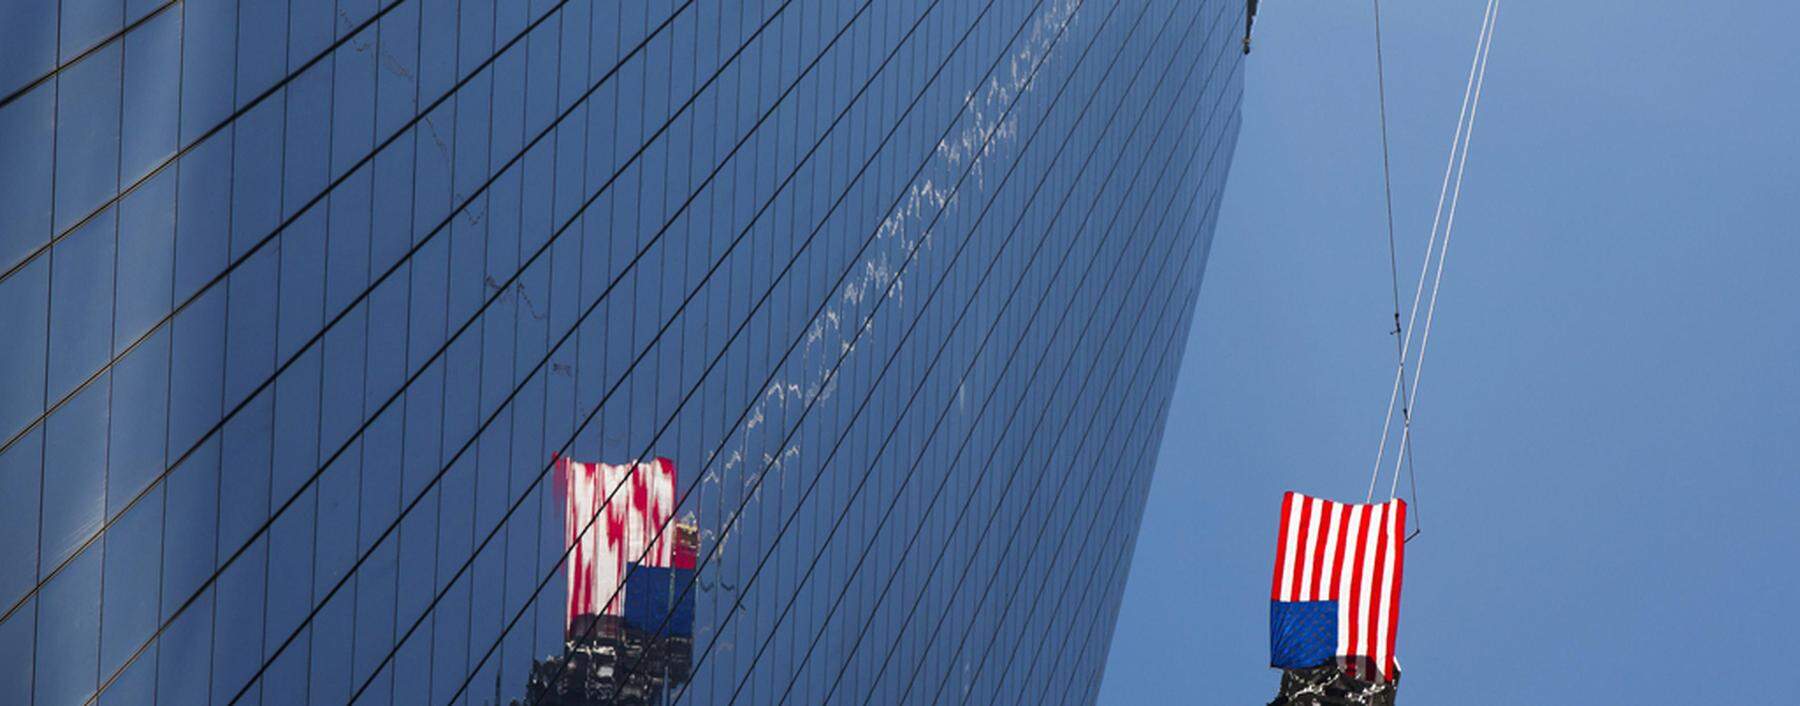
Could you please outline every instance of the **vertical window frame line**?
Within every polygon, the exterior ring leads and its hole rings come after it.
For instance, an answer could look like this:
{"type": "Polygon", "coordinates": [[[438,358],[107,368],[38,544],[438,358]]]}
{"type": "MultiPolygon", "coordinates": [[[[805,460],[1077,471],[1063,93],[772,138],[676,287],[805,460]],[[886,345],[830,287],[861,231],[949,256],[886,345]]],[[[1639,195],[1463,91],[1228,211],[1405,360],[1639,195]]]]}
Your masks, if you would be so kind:
{"type": "MultiPolygon", "coordinates": [[[[715,213],[731,213],[731,206],[737,202],[738,179],[727,180],[722,193],[715,192],[711,210],[715,213]]],[[[718,423],[722,426],[729,416],[724,401],[731,397],[729,369],[717,386],[720,403],[706,408],[718,410],[718,423]]],[[[741,32],[745,14],[737,13],[738,27],[727,27],[730,14],[720,14],[718,32],[714,40],[716,52],[727,45],[727,32],[741,32]]],[[[708,481],[704,474],[698,474],[690,486],[700,496],[695,513],[698,527],[704,528],[706,523],[704,487],[708,481]]],[[[735,269],[727,267],[721,287],[729,294],[737,278],[735,269]]],[[[714,484],[714,502],[722,508],[725,486],[722,478],[714,484]]],[[[737,121],[735,117],[724,117],[731,114],[729,107],[720,107],[720,122],[730,124],[735,131],[737,121]]],[[[709,319],[730,317],[730,298],[726,298],[724,307],[713,317],[709,303],[709,319]]],[[[734,87],[733,97],[743,95],[744,85],[740,80],[734,87]]],[[[571,422],[580,415],[580,407],[578,402],[571,410],[571,422]]],[[[696,541],[704,541],[705,529],[699,529],[696,541]]],[[[711,150],[714,154],[720,150],[716,138],[711,150]]],[[[705,436],[707,424],[703,423],[701,437],[705,436]]],[[[716,610],[717,602],[716,597],[712,605],[716,610]]],[[[715,585],[723,586],[721,578],[715,585]]],[[[710,339],[706,345],[710,348],[710,339]]]]}
{"type": "MultiPolygon", "coordinates": [[[[161,506],[158,549],[156,614],[158,622],[162,621],[166,607],[165,585],[167,581],[169,509],[168,492],[160,492],[161,506]]],[[[164,414],[162,435],[162,460],[166,464],[170,458],[167,439],[172,430],[173,408],[174,330],[172,317],[168,328],[169,354],[165,365],[163,380],[164,414]]],[[[169,269],[170,282],[169,303],[174,306],[175,292],[173,285],[179,261],[179,249],[175,247],[174,239],[181,222],[180,164],[175,164],[171,188],[170,256],[169,269]]],[[[179,97],[185,89],[185,40],[177,43],[177,68],[176,133],[179,140],[180,128],[185,117],[179,97]]],[[[161,651],[160,646],[153,660],[152,697],[159,704],[162,697],[161,651]]],[[[182,3],[177,20],[185,31],[187,5],[182,3]]],[[[140,494],[121,509],[120,517],[146,495],[140,494]]],[[[104,679],[101,684],[97,684],[96,694],[105,689],[104,679]]],[[[132,661],[136,657],[128,657],[127,662],[132,661]]]]}
{"type": "MultiPolygon", "coordinates": [[[[373,35],[368,41],[374,52],[370,60],[373,65],[369,122],[372,137],[380,135],[381,95],[380,62],[383,54],[381,24],[377,22],[371,25],[373,31],[367,28],[350,30],[348,37],[353,38],[363,31],[372,31],[373,35]]],[[[361,609],[360,594],[363,588],[359,577],[356,588],[346,600],[350,603],[344,610],[349,612],[349,633],[345,653],[337,658],[344,661],[343,668],[348,681],[354,680],[357,668],[357,646],[361,636],[356,627],[362,623],[360,613],[361,609]]],[[[363,320],[364,325],[362,337],[362,383],[359,387],[358,413],[366,416],[368,408],[371,362],[374,354],[372,330],[375,313],[372,301],[365,300],[363,320]]],[[[363,533],[363,517],[367,512],[363,507],[367,495],[364,491],[369,473],[369,444],[365,441],[359,446],[357,458],[356,502],[354,524],[350,543],[360,549],[363,533]]],[[[375,211],[375,196],[381,186],[375,179],[375,169],[372,156],[368,163],[370,196],[368,214],[366,222],[370,238],[368,254],[364,262],[363,281],[367,287],[368,297],[372,300],[374,291],[377,287],[374,283],[374,267],[375,257],[374,240],[376,236],[375,211]]],[[[405,362],[410,351],[412,314],[411,309],[411,279],[409,271],[406,295],[406,319],[400,349],[401,360],[405,362]]],[[[400,429],[399,458],[405,459],[405,435],[407,407],[403,401],[394,418],[400,429]]],[[[409,190],[416,185],[417,158],[415,153],[413,178],[409,185],[409,190]]],[[[414,104],[416,107],[420,81],[415,78],[414,104]]],[[[267,643],[267,627],[265,622],[262,644],[265,651],[267,643]]],[[[333,100],[335,104],[337,78],[334,65],[334,81],[333,100]]],[[[337,26],[336,17],[342,17],[341,5],[337,8],[333,25],[337,26]]],[[[346,176],[360,170],[361,166],[346,169],[346,176]]],[[[310,683],[312,670],[308,665],[309,691],[316,686],[310,683]]],[[[364,420],[371,424],[380,418],[378,414],[364,420]]],[[[416,207],[416,198],[409,203],[409,212],[416,207]]],[[[421,3],[419,23],[423,22],[424,9],[421,3]]],[[[319,514],[315,511],[315,537],[319,514]]],[[[400,469],[396,468],[392,471],[397,476],[402,476],[400,469]]],[[[255,687],[260,693],[263,684],[258,682],[255,687]]],[[[403,477],[396,477],[396,484],[403,483],[403,477]]],[[[378,154],[380,149],[371,150],[371,155],[378,154]]],[[[327,154],[335,154],[335,145],[327,154]]],[[[396,561],[396,584],[399,572],[396,561]]],[[[322,419],[319,426],[322,432],[324,426],[322,419]]],[[[321,393],[321,409],[325,408],[321,393]]],[[[409,215],[409,232],[412,219],[409,215]]],[[[479,74],[479,69],[470,75],[479,74]]],[[[334,109],[334,131],[335,136],[335,113],[334,109]]],[[[423,45],[422,38],[417,44],[423,45]]],[[[315,552],[318,543],[315,539],[315,552]]],[[[329,278],[329,266],[326,271],[329,278]]],[[[396,597],[399,592],[396,585],[396,597]]]]}
{"type": "MultiPolygon", "coordinates": [[[[51,413],[48,408],[51,379],[49,372],[54,311],[52,296],[54,292],[55,252],[52,246],[42,251],[45,255],[44,354],[45,375],[40,398],[45,410],[36,424],[41,429],[39,450],[37,531],[35,537],[35,564],[34,581],[40,586],[48,585],[49,578],[43,573],[46,505],[47,501],[48,459],[50,443],[49,417],[51,413]]],[[[61,85],[60,74],[51,81],[51,122],[52,126],[50,184],[48,199],[51,213],[51,229],[55,228],[55,210],[59,153],[54,133],[60,123],[61,85]]],[[[31,638],[32,670],[28,692],[35,703],[39,686],[37,676],[41,666],[38,650],[39,636],[43,626],[43,606],[40,601],[33,609],[31,638]]],[[[60,60],[61,48],[62,3],[58,0],[56,12],[56,55],[60,60]]],[[[71,565],[89,548],[85,545],[76,548],[58,567],[71,565]]],[[[35,597],[39,590],[34,588],[18,601],[21,607],[35,597]]],[[[13,441],[21,441],[28,436],[34,425],[27,425],[13,441]]],[[[0,616],[0,625],[8,622],[16,608],[0,616]]],[[[20,270],[36,258],[29,257],[21,263],[20,270]]],[[[9,443],[0,447],[1,455],[13,445],[9,443]]],[[[0,284],[10,278],[0,277],[0,284]]]]}
{"type": "MultiPolygon", "coordinates": [[[[237,165],[238,125],[234,117],[221,123],[215,136],[225,134],[224,127],[229,126],[228,147],[226,151],[230,175],[226,193],[224,249],[228,258],[233,245],[232,238],[235,225],[236,190],[237,182],[235,170],[237,165]]],[[[218,464],[213,490],[213,519],[211,536],[212,548],[208,563],[217,569],[221,543],[220,532],[224,514],[223,498],[224,476],[223,460],[224,456],[223,419],[221,423],[218,448],[218,464]]],[[[218,374],[220,381],[219,410],[222,415],[229,388],[227,383],[232,362],[230,355],[231,333],[230,318],[231,292],[228,284],[221,293],[223,314],[219,323],[221,331],[219,353],[222,364],[218,374]]],[[[207,637],[206,671],[205,690],[210,698],[213,682],[216,673],[219,602],[214,591],[207,637]]],[[[239,69],[239,58],[242,52],[242,14],[234,3],[232,24],[231,103],[234,107],[237,103],[239,69]]],[[[171,364],[173,369],[175,349],[175,319],[172,311],[169,325],[171,364]]],[[[86,703],[97,703],[100,694],[113,679],[104,679],[86,703]]],[[[184,47],[188,38],[184,4],[184,12],[181,41],[184,47]]],[[[179,248],[180,233],[178,229],[171,235],[171,248],[179,248]]],[[[135,660],[133,656],[128,656],[118,671],[119,675],[135,660]]],[[[174,404],[174,378],[172,369],[170,379],[171,390],[170,405],[174,404]]],[[[122,202],[124,189],[119,188],[112,202],[122,202]]],[[[103,375],[114,365],[109,361],[98,374],[103,375]]],[[[283,142],[286,138],[286,113],[284,109],[283,122],[283,142]]],[[[103,530],[96,533],[97,537],[106,537],[109,533],[103,530]]],[[[164,439],[165,453],[170,444],[170,438],[164,439]]],[[[195,147],[204,142],[206,138],[195,140],[195,147]]],[[[147,184],[151,174],[146,174],[142,181],[147,184]]],[[[164,498],[168,497],[168,486],[164,485],[164,498]]],[[[180,135],[178,126],[176,140],[179,145],[180,135]]],[[[104,203],[99,212],[111,206],[104,203]]],[[[172,290],[178,288],[172,279],[172,290]]],[[[285,148],[282,162],[285,169],[285,148]]],[[[169,422],[173,429],[173,414],[169,422]]],[[[123,507],[119,516],[123,519],[124,511],[123,507]]],[[[84,219],[95,217],[91,214],[84,219]]],[[[285,193],[285,173],[283,189],[285,193]]],[[[165,516],[165,526],[169,519],[165,516]]],[[[177,101],[182,100],[178,94],[177,101]]]]}
{"type": "MultiPolygon", "coordinates": [[[[480,531],[484,480],[498,480],[509,495],[511,482],[510,463],[515,451],[517,422],[520,409],[516,406],[506,413],[508,422],[502,438],[507,452],[503,466],[498,469],[487,468],[481,461],[481,434],[473,435],[477,448],[473,483],[470,534],[471,547],[480,531]],[[498,479],[483,477],[498,474],[498,479]]],[[[571,109],[565,114],[560,98],[561,84],[560,68],[562,31],[566,13],[557,11],[556,30],[549,35],[555,38],[557,49],[557,67],[551,83],[551,103],[556,106],[558,118],[545,129],[550,165],[548,193],[554,220],[557,171],[555,167],[556,145],[562,138],[561,132],[566,118],[576,113],[571,109]]],[[[504,289],[513,293],[512,329],[510,345],[512,370],[507,372],[508,377],[515,377],[519,346],[520,318],[532,315],[523,291],[526,266],[521,264],[513,278],[513,283],[504,289]]],[[[524,215],[527,209],[528,174],[530,161],[524,158],[529,151],[521,148],[517,179],[519,184],[518,212],[515,216],[513,255],[515,262],[524,262],[519,256],[526,238],[524,215]]],[[[496,617],[504,615],[510,578],[510,566],[512,535],[509,519],[497,523],[501,538],[498,557],[500,580],[497,588],[499,609],[492,611],[496,617]]],[[[477,610],[476,583],[471,578],[470,587],[468,637],[464,646],[462,661],[465,679],[472,679],[478,670],[469,667],[476,639],[476,615],[487,612],[477,610]]],[[[521,114],[519,130],[522,143],[529,129],[532,97],[531,89],[532,63],[531,40],[523,56],[525,84],[522,88],[524,100],[519,109],[521,114]]],[[[487,108],[488,135],[485,164],[491,165],[494,157],[495,101],[499,78],[496,73],[489,85],[487,108]]],[[[494,20],[490,24],[490,47],[494,44],[498,31],[500,1],[494,3],[494,20]]],[[[532,386],[540,374],[534,372],[515,383],[516,393],[532,386]]],[[[490,192],[488,211],[489,237],[491,241],[494,212],[490,192]]],[[[348,586],[361,569],[360,564],[344,573],[350,580],[341,582],[348,586]]],[[[541,367],[545,401],[548,397],[547,384],[551,372],[541,367]]],[[[550,286],[554,286],[554,267],[545,266],[545,277],[550,286]]],[[[485,383],[487,364],[484,343],[481,380],[485,383]]],[[[494,264],[484,261],[483,282],[494,264]]],[[[549,301],[545,299],[546,336],[548,332],[549,301]]],[[[484,315],[482,340],[486,338],[487,321],[484,315]]],[[[502,405],[508,405],[514,397],[510,394],[502,405]]],[[[525,493],[518,499],[522,501],[531,494],[525,493]]],[[[570,225],[581,222],[578,215],[570,225]]],[[[496,692],[494,704],[501,703],[496,692]]],[[[496,301],[505,292],[496,292],[496,301]]],[[[490,242],[484,252],[493,248],[490,242]]],[[[546,363],[552,357],[546,354],[546,363]]],[[[471,557],[479,553],[471,551],[471,557]]],[[[546,41],[541,36],[537,41],[546,41]]]]}
{"type": "MultiPolygon", "coordinates": [[[[440,388],[438,423],[438,452],[441,460],[443,444],[449,435],[450,415],[448,410],[450,395],[449,379],[450,375],[449,348],[452,342],[448,335],[448,315],[445,316],[445,338],[438,351],[419,366],[420,372],[430,369],[441,355],[445,358],[442,367],[443,373],[440,388]]],[[[432,519],[429,530],[432,546],[432,574],[425,579],[426,584],[435,588],[443,551],[442,546],[445,497],[440,487],[432,486],[421,491],[414,504],[421,502],[428,496],[432,499],[432,519]]],[[[451,233],[445,246],[444,306],[447,312],[453,295],[452,278],[448,275],[455,266],[454,249],[454,223],[457,216],[474,204],[475,193],[453,208],[439,226],[451,233]]],[[[448,102],[453,112],[450,124],[450,139],[453,146],[458,129],[461,112],[454,103],[449,103],[451,97],[459,93],[466,84],[461,80],[438,99],[434,100],[430,110],[422,109],[417,112],[421,115],[427,115],[448,102]]],[[[423,649],[423,682],[420,687],[428,697],[436,679],[436,652],[428,647],[423,649]]],[[[460,62],[463,35],[462,28],[462,5],[458,1],[454,26],[454,39],[451,43],[452,65],[460,62]]],[[[457,161],[453,153],[446,157],[447,192],[454,198],[457,161]]],[[[423,92],[424,8],[421,4],[421,30],[419,43],[421,59],[419,69],[421,74],[419,91],[423,92]]],[[[436,232],[422,239],[410,238],[415,244],[401,260],[410,260],[436,232]]],[[[272,663],[275,655],[266,656],[257,672],[264,673],[272,663]]],[[[409,389],[418,377],[411,376],[401,384],[402,389],[409,389]]],[[[301,621],[303,625],[309,622],[320,606],[314,606],[311,613],[301,621]]],[[[246,685],[255,683],[262,679],[261,674],[254,674],[246,685]]],[[[418,187],[415,180],[414,210],[416,215],[418,198],[416,191],[418,187]]],[[[397,694],[400,677],[397,673],[394,679],[394,689],[397,694]]],[[[417,171],[419,158],[415,149],[415,175],[417,171]]],[[[397,517],[394,524],[398,525],[404,515],[397,517]]],[[[284,642],[290,642],[294,638],[290,635],[284,642]]],[[[485,276],[485,242],[484,238],[484,272],[485,276]]],[[[436,623],[434,619],[433,628],[435,637],[436,623]]],[[[312,476],[316,478],[320,472],[316,471],[312,476]]],[[[417,223],[410,226],[416,231],[417,223]]],[[[504,52],[495,52],[496,57],[504,52]]],[[[430,125],[429,120],[420,119],[430,125]]],[[[415,146],[418,141],[415,132],[415,146]]],[[[473,73],[468,78],[473,80],[473,73]]],[[[309,478],[308,483],[314,482],[309,478]]]]}
{"type": "MultiPolygon", "coordinates": [[[[265,548],[263,560],[261,589],[263,593],[260,600],[260,623],[256,632],[257,636],[256,648],[259,653],[266,647],[270,614],[269,587],[274,576],[275,563],[273,542],[265,538],[264,543],[265,548]]],[[[275,469],[277,457],[275,452],[277,444],[275,443],[273,422],[280,408],[279,403],[279,388],[269,391],[270,399],[270,418],[272,423],[269,438],[267,462],[268,489],[263,500],[266,508],[274,508],[275,469]]],[[[286,185],[287,163],[287,152],[286,145],[290,126],[289,116],[292,110],[284,104],[281,119],[281,139],[282,147],[279,161],[281,178],[281,184],[280,193],[277,200],[282,213],[287,212],[287,190],[286,185]]],[[[275,304],[275,319],[274,323],[277,339],[279,342],[282,310],[282,299],[280,295],[283,285],[283,273],[285,269],[286,249],[278,248],[276,252],[276,269],[275,286],[277,294],[275,304]]],[[[284,51],[283,61],[284,69],[287,62],[287,48],[291,48],[293,35],[291,15],[285,25],[283,41],[284,51]]],[[[209,698],[213,687],[210,678],[207,685],[209,698]]],[[[333,26],[336,26],[335,2],[334,4],[333,26]]],[[[259,393],[251,393],[247,399],[254,399],[259,393]]],[[[215,624],[217,620],[217,606],[215,602],[215,624]]],[[[152,326],[149,331],[154,332],[159,326],[152,326]]],[[[152,485],[160,485],[161,481],[153,481],[152,485]]],[[[171,301],[171,313],[175,312],[171,301]]],[[[216,650],[216,634],[213,646],[216,650]]],[[[179,142],[179,130],[177,130],[177,141],[179,142]]],[[[183,45],[185,45],[185,34],[183,36],[183,45]]],[[[275,350],[279,351],[279,343],[275,350]]],[[[236,83],[234,78],[234,92],[236,83]]],[[[221,448],[224,440],[221,439],[221,448]]],[[[254,546],[254,540],[250,543],[254,546]]]]}
{"type": "MultiPolygon", "coordinates": [[[[488,66],[486,113],[484,120],[487,132],[480,149],[482,153],[481,168],[482,172],[493,172],[493,180],[485,180],[477,192],[471,193],[466,206],[453,212],[452,219],[459,213],[465,213],[479,201],[483,215],[480,225],[481,259],[481,279],[484,295],[484,306],[471,320],[471,327],[478,327],[471,344],[475,347],[474,405],[478,416],[485,403],[486,376],[488,372],[487,341],[489,322],[488,305],[497,304],[515,284],[518,276],[524,272],[524,265],[506,284],[496,288],[490,300],[486,294],[489,272],[493,265],[491,261],[495,218],[493,194],[490,187],[504,179],[510,167],[492,170],[494,126],[493,96],[499,77],[495,67],[502,52],[497,50],[479,64],[488,66]]],[[[502,409],[497,407],[489,422],[472,431],[465,445],[474,452],[467,473],[468,495],[469,541],[473,542],[481,511],[481,493],[484,467],[481,450],[483,438],[493,421],[499,418],[502,409]]],[[[368,552],[359,550],[357,559],[328,591],[326,600],[316,600],[297,630],[284,640],[283,645],[277,649],[278,653],[297,637],[304,628],[314,622],[324,610],[325,604],[347,587],[351,588],[366,558],[373,555],[373,544],[368,552]]],[[[463,616],[461,658],[443,666],[452,674],[457,668],[469,673],[468,662],[474,636],[477,594],[472,582],[466,593],[466,603],[463,616]]],[[[465,118],[463,105],[456,105],[455,126],[452,130],[452,140],[455,146],[455,153],[452,159],[450,190],[453,198],[456,191],[455,165],[461,161],[464,148],[470,146],[461,141],[462,127],[465,118]]],[[[539,141],[533,140],[507,163],[517,165],[518,192],[520,196],[520,218],[522,223],[525,172],[528,167],[525,157],[539,141]]],[[[444,557],[443,537],[458,528],[447,528],[443,522],[445,486],[439,484],[439,521],[436,534],[438,567],[441,572],[444,557]]],[[[521,125],[525,124],[529,106],[530,30],[519,35],[525,43],[522,59],[525,63],[526,105],[521,106],[521,125]]],[[[489,11],[487,44],[492,49],[498,28],[500,0],[494,0],[489,3],[489,11]]],[[[436,691],[439,670],[439,652],[435,647],[442,641],[435,643],[430,653],[431,675],[428,691],[436,691]]],[[[461,15],[464,5],[458,3],[458,24],[457,61],[461,63],[462,47],[461,15]]],[[[434,615],[434,631],[445,622],[453,623],[459,618],[440,612],[434,615]]],[[[516,350],[517,343],[517,296],[513,302],[513,327],[511,345],[516,350]]],[[[362,437],[371,419],[364,421],[345,443],[350,444],[362,437]]],[[[252,677],[250,684],[255,684],[272,664],[272,660],[265,660],[265,664],[258,669],[258,675],[252,677]]],[[[561,5],[544,14],[542,19],[546,21],[552,15],[560,16],[561,5]]],[[[312,484],[322,483],[322,473],[315,473],[312,484]]],[[[547,137],[553,133],[555,124],[543,133],[547,137]]],[[[433,579],[434,587],[442,578],[435,573],[433,579]]],[[[444,347],[446,356],[452,340],[447,340],[444,347]]],[[[517,239],[523,234],[514,233],[516,253],[517,239]]],[[[529,383],[528,379],[520,383],[521,387],[529,383]]],[[[447,473],[455,473],[454,469],[446,468],[447,473]]],[[[343,453],[343,447],[332,455],[343,453]]],[[[388,404],[400,397],[393,396],[388,404]]],[[[472,551],[471,562],[476,558],[472,551]]],[[[470,74],[480,74],[479,69],[470,74]]],[[[445,426],[449,424],[446,414],[445,426]]],[[[571,112],[558,117],[567,117],[571,112]]],[[[460,334],[472,329],[463,329],[460,334]]],[[[510,434],[507,441],[510,447],[510,434]]]]}
{"type": "MultiPolygon", "coordinates": [[[[123,204],[115,215],[112,231],[113,250],[109,308],[108,351],[114,350],[117,338],[118,288],[118,275],[123,216],[123,204]]],[[[116,390],[115,379],[109,375],[107,379],[107,391],[106,450],[101,471],[100,497],[103,515],[110,496],[112,450],[111,445],[113,417],[112,412],[116,390]]],[[[99,600],[95,650],[96,654],[96,686],[99,678],[98,670],[104,668],[106,631],[106,580],[105,543],[102,542],[100,578],[98,589],[99,600]]],[[[115,186],[122,179],[123,167],[124,113],[124,82],[126,74],[126,46],[121,41],[119,63],[119,107],[116,118],[120,137],[120,147],[115,156],[115,186]]],[[[110,38],[92,48],[96,52],[111,42],[110,38]]],[[[165,7],[147,14],[158,14],[165,7]]],[[[4,101],[0,101],[0,110],[4,110],[4,101]]],[[[121,20],[125,10],[121,6],[121,20]]]]}

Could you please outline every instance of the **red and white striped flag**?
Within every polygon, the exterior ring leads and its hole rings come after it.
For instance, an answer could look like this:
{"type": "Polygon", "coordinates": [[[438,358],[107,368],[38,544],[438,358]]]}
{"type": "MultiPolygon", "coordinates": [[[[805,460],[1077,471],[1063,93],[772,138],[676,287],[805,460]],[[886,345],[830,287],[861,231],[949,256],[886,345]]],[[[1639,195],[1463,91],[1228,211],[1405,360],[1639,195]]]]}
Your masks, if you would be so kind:
{"type": "Polygon", "coordinates": [[[672,461],[664,458],[630,464],[579,463],[563,457],[556,463],[565,494],[565,547],[571,549],[567,569],[567,609],[564,628],[568,629],[581,614],[621,616],[625,603],[624,580],[629,562],[656,567],[670,567],[675,543],[676,528],[668,527],[674,511],[677,472],[672,461]]]}
{"type": "Polygon", "coordinates": [[[1290,492],[1284,495],[1272,587],[1271,634],[1272,664],[1284,668],[1318,667],[1334,657],[1345,670],[1369,679],[1393,679],[1398,675],[1395,647],[1404,559],[1406,503],[1398,498],[1382,504],[1343,504],[1290,492]]]}

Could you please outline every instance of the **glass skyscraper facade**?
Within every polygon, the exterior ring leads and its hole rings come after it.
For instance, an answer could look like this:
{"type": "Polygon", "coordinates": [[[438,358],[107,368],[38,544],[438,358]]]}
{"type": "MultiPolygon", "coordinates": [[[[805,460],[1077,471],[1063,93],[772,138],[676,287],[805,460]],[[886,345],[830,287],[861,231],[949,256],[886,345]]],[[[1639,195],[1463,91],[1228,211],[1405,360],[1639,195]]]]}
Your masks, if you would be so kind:
{"type": "Polygon", "coordinates": [[[0,611],[0,704],[1088,703],[1096,692],[1238,130],[1245,3],[1240,0],[14,0],[0,3],[0,611]]]}

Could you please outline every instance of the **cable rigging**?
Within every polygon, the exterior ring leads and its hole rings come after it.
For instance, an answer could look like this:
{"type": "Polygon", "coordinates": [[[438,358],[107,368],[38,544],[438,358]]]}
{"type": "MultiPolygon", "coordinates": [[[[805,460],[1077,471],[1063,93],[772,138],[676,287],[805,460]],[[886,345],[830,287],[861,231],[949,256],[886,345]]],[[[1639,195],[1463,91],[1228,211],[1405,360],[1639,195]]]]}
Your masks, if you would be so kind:
{"type": "Polygon", "coordinates": [[[1384,59],[1382,55],[1379,0],[1373,0],[1376,71],[1391,285],[1394,299],[1395,372],[1364,504],[1348,504],[1288,491],[1282,501],[1271,590],[1270,666],[1283,670],[1281,690],[1273,704],[1324,703],[1392,704],[1402,671],[1395,650],[1406,544],[1420,533],[1416,524],[1407,535],[1408,501],[1398,498],[1398,486],[1403,466],[1412,480],[1412,502],[1417,500],[1416,474],[1411,458],[1412,423],[1451,238],[1498,13],[1499,0],[1487,0],[1410,310],[1402,326],[1392,194],[1390,145],[1387,128],[1384,59]],[[1400,410],[1400,435],[1391,471],[1390,495],[1385,502],[1373,502],[1383,469],[1397,405],[1400,410]],[[1320,693],[1338,693],[1343,697],[1313,698],[1320,693]],[[1427,280],[1431,282],[1429,300],[1424,296],[1427,280]]]}
{"type": "MultiPolygon", "coordinates": [[[[1392,192],[1390,146],[1388,131],[1385,91],[1385,73],[1380,22],[1381,14],[1379,0],[1372,0],[1373,10],[1374,48],[1378,96],[1378,110],[1382,152],[1382,167],[1390,277],[1393,306],[1393,328],[1390,332],[1396,347],[1396,364],[1403,380],[1406,356],[1402,341],[1405,330],[1402,326],[1392,192]]],[[[1376,480],[1372,478],[1365,502],[1372,501],[1376,480]]],[[[1410,409],[1403,406],[1401,412],[1403,420],[1410,420],[1410,409]]],[[[1391,423],[1391,405],[1388,417],[1384,422],[1384,431],[1391,423]]],[[[1407,463],[1409,476],[1413,475],[1413,466],[1410,458],[1407,463]]],[[[1379,453],[1374,469],[1380,469],[1381,461],[1379,453]]],[[[1407,397],[1404,381],[1400,393],[1407,397]]]]}
{"type": "MultiPolygon", "coordinates": [[[[1412,415],[1415,411],[1423,359],[1428,346],[1430,329],[1435,319],[1436,306],[1465,169],[1469,143],[1485,80],[1487,61],[1498,11],[1498,0],[1488,0],[1473,57],[1427,244],[1406,325],[1400,327],[1398,300],[1395,311],[1398,340],[1399,355],[1366,500],[1371,500],[1382,469],[1396,405],[1401,409],[1401,436],[1392,471],[1389,499],[1396,498],[1401,467],[1404,463],[1413,481],[1413,494],[1416,500],[1416,478],[1410,462],[1412,415]],[[1411,353],[1421,302],[1425,305],[1426,313],[1410,383],[1405,379],[1406,365],[1411,353]],[[1428,275],[1432,283],[1430,299],[1423,299],[1428,275]],[[1432,261],[1434,253],[1437,258],[1434,275],[1432,261]],[[1441,243],[1439,237],[1439,224],[1443,226],[1441,243]],[[1446,199],[1449,204],[1448,215],[1445,210],[1446,199]]],[[[1379,31],[1379,0],[1375,0],[1377,16],[1376,21],[1378,86],[1382,86],[1379,31]]],[[[1390,263],[1392,272],[1396,274],[1392,225],[1390,187],[1389,192],[1390,263]]],[[[1382,126],[1385,177],[1387,169],[1387,138],[1385,124],[1385,99],[1383,95],[1382,126]]]]}
{"type": "MultiPolygon", "coordinates": [[[[1438,260],[1420,343],[1419,357],[1415,360],[1411,393],[1406,402],[1408,409],[1416,409],[1416,399],[1424,356],[1427,351],[1445,264],[1446,257],[1467,162],[1468,148],[1483,88],[1498,7],[1498,0],[1490,0],[1488,13],[1485,18],[1483,38],[1480,43],[1477,62],[1480,67],[1475,77],[1473,100],[1469,105],[1467,126],[1463,128],[1461,152],[1451,157],[1456,166],[1455,184],[1451,190],[1450,205],[1445,221],[1443,241],[1438,253],[1438,260]]],[[[1390,493],[1391,498],[1397,485],[1399,464],[1405,457],[1411,434],[1410,417],[1403,426],[1401,447],[1397,452],[1394,481],[1390,493]]],[[[1417,294],[1415,294],[1414,316],[1417,312],[1417,294]]]]}

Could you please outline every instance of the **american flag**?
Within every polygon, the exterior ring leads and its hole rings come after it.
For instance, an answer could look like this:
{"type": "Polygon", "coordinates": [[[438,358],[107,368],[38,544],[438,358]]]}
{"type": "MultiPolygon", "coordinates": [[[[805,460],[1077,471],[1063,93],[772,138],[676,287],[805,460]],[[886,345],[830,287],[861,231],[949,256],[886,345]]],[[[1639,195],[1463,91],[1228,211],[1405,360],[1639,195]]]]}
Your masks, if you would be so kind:
{"type": "Polygon", "coordinates": [[[1395,647],[1404,557],[1406,503],[1398,498],[1381,504],[1344,504],[1287,492],[1283,500],[1271,594],[1271,665],[1288,670],[1321,666],[1334,660],[1346,671],[1366,679],[1394,680],[1398,674],[1395,647]]]}
{"type": "Polygon", "coordinates": [[[621,616],[625,605],[624,578],[631,562],[653,567],[671,567],[677,530],[668,526],[674,511],[676,480],[675,463],[665,458],[628,464],[582,463],[563,457],[557,459],[557,469],[563,485],[565,505],[565,545],[570,551],[567,574],[567,609],[564,628],[569,629],[580,615],[621,616]]]}

